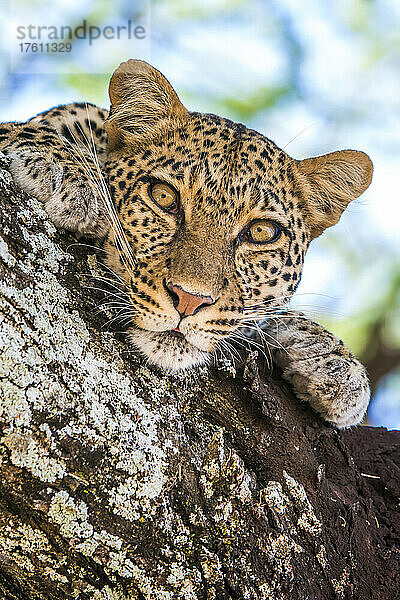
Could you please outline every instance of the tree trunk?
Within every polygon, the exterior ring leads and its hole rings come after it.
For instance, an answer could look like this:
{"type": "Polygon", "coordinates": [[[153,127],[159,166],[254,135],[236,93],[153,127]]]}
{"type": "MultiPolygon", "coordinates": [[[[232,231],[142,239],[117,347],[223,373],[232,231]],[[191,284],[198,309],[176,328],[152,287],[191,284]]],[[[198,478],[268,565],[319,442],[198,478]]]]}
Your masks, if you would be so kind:
{"type": "Polygon", "coordinates": [[[1,480],[0,485],[0,598],[24,600],[245,599],[269,600],[392,599],[399,598],[399,433],[365,427],[341,432],[323,424],[310,409],[295,399],[276,374],[264,376],[254,355],[235,373],[229,364],[169,377],[148,368],[130,349],[123,336],[103,329],[107,318],[95,310],[102,298],[86,288],[86,272],[94,269],[91,249],[76,245],[69,234],[57,232],[49,222],[40,204],[17,191],[7,171],[7,160],[2,158],[0,176],[0,349],[1,480]]]}

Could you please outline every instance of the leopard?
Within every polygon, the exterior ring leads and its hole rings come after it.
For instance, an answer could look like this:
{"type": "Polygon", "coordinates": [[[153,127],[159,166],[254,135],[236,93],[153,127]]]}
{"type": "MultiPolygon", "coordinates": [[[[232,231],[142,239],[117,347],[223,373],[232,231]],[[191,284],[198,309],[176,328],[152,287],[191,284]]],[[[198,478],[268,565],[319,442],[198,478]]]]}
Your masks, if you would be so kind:
{"type": "Polygon", "coordinates": [[[21,189],[41,201],[55,226],[72,232],[79,238],[94,239],[104,254],[103,262],[118,284],[118,296],[129,309],[128,343],[154,367],[172,374],[209,363],[219,350],[223,353],[244,340],[263,344],[300,401],[305,401],[331,425],[342,429],[359,423],[364,417],[371,395],[366,369],[339,338],[301,312],[289,309],[289,302],[299,285],[306,252],[311,242],[336,223],[350,202],[359,197],[372,182],[373,166],[368,154],[354,150],[342,150],[304,159],[294,159],[265,135],[225,117],[187,110],[164,75],[145,61],[129,58],[114,71],[109,82],[110,110],[85,102],[56,106],[25,121],[4,123],[0,127],[0,150],[9,157],[11,174],[21,189]]]}

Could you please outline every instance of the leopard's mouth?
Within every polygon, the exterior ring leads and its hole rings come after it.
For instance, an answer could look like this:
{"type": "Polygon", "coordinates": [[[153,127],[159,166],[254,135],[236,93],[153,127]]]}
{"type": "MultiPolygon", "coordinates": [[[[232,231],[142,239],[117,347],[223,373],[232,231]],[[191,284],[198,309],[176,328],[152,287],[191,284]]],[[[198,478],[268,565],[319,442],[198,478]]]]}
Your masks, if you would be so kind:
{"type": "Polygon", "coordinates": [[[169,330],[165,333],[167,333],[172,337],[174,337],[178,339],[185,339],[185,335],[177,328],[169,330]]]}
{"type": "Polygon", "coordinates": [[[148,359],[149,363],[157,366],[168,372],[174,372],[191,368],[197,365],[207,363],[210,357],[210,352],[205,351],[196,346],[188,340],[186,336],[178,329],[158,332],[142,329],[134,325],[129,330],[129,334],[130,340],[143,356],[148,359]]]}

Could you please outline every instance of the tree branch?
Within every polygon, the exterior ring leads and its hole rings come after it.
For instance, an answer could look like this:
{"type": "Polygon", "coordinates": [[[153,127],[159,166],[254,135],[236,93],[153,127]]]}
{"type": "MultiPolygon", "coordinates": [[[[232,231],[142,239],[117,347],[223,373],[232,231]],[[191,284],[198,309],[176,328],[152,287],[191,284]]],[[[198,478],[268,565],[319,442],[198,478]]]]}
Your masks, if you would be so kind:
{"type": "Polygon", "coordinates": [[[342,433],[324,425],[309,408],[299,403],[276,376],[264,377],[253,355],[235,377],[222,367],[169,377],[149,369],[117,334],[104,331],[105,317],[95,313],[97,299],[84,285],[83,273],[90,270],[85,249],[76,246],[69,235],[55,231],[38,202],[21,194],[13,185],[4,157],[0,165],[0,334],[1,356],[0,378],[1,466],[0,493],[0,598],[18,600],[60,600],[207,599],[211,600],[264,599],[394,599],[398,590],[399,545],[397,453],[398,433],[362,428],[342,433]],[[362,444],[374,450],[368,463],[363,462],[362,444]],[[384,447],[382,461],[372,462],[384,447]]]}

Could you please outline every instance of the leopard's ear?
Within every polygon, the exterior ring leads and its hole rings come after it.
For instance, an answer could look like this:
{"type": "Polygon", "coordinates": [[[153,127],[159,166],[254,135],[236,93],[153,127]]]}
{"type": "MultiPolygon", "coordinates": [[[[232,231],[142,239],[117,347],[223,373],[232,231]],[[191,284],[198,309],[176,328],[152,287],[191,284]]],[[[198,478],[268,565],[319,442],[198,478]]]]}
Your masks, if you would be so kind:
{"type": "Polygon", "coordinates": [[[125,142],[133,144],[142,143],[160,136],[167,129],[183,121],[188,114],[171,85],[159,71],[144,61],[131,59],[121,64],[112,75],[109,86],[109,93],[111,104],[110,114],[105,123],[109,141],[109,149],[113,150],[125,142]]]}
{"type": "Polygon", "coordinates": [[[363,152],[351,150],[342,150],[296,162],[298,176],[301,189],[306,198],[306,218],[312,239],[319,236],[324,230],[338,222],[343,211],[350,202],[358,197],[367,189],[371,182],[373,171],[373,165],[368,155],[363,152]]]}

